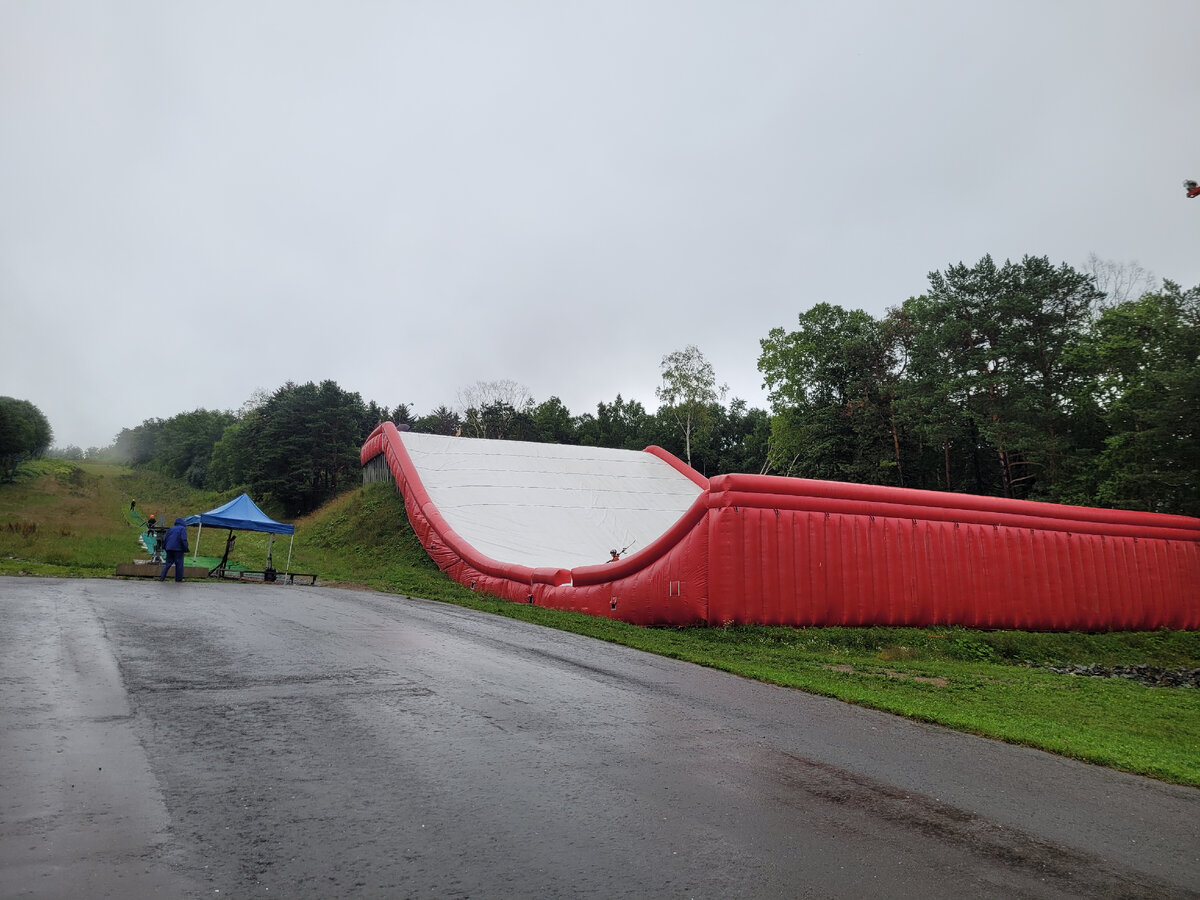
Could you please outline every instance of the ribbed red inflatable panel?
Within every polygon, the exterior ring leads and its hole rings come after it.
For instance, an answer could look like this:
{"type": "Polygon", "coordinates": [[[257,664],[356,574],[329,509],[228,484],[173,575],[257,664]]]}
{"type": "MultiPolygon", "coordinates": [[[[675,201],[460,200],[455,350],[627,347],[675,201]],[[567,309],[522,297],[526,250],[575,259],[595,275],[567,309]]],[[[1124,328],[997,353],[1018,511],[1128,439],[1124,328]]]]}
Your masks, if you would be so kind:
{"type": "Polygon", "coordinates": [[[567,569],[531,569],[483,557],[450,529],[428,496],[393,424],[385,423],[369,437],[360,454],[364,466],[381,454],[403,496],[411,526],[433,560],[457,582],[502,598],[650,625],[747,623],[796,626],[861,625],[956,625],[978,628],[1040,630],[1200,629],[1200,520],[1187,517],[1080,507],[957,494],[754,475],[727,475],[706,479],[660,448],[647,449],[692,479],[703,491],[689,510],[652,544],[616,563],[567,569]]]}

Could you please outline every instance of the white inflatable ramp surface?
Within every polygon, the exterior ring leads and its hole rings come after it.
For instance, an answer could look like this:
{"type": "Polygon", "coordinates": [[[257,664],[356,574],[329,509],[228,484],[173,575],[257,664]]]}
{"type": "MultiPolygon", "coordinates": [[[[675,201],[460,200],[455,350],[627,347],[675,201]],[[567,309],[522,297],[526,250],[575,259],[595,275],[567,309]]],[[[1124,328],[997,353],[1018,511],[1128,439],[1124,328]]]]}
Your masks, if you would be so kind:
{"type": "Polygon", "coordinates": [[[701,486],[660,458],[648,452],[513,441],[477,439],[399,432],[399,437],[433,505],[457,535],[482,554],[498,561],[530,567],[570,568],[606,563],[613,549],[624,555],[648,546],[682,516],[702,492],[701,486]]]}

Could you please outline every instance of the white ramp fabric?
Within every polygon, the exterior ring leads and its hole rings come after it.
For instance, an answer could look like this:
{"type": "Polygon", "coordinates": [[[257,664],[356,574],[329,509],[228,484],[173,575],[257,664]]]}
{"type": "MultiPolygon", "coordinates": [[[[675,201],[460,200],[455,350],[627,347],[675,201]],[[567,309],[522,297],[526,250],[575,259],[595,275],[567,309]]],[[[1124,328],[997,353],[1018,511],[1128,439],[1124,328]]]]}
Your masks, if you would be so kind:
{"type": "Polygon", "coordinates": [[[700,487],[663,460],[647,452],[524,442],[461,438],[402,432],[400,438],[431,500],[452,530],[479,552],[497,561],[527,566],[569,568],[608,562],[611,548],[630,554],[646,547],[680,518],[702,492],[700,487]]]}

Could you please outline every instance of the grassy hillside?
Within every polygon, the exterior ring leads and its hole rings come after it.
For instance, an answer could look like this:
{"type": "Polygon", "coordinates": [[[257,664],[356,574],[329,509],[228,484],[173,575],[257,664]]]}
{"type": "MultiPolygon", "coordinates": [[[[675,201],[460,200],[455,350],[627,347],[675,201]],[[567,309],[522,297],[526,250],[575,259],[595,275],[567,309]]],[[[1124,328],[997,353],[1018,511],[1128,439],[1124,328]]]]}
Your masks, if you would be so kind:
{"type": "MultiPolygon", "coordinates": [[[[1192,687],[1151,687],[1122,678],[1084,677],[1052,671],[1049,667],[1142,665],[1172,670],[1200,668],[1200,632],[1166,632],[1088,635],[974,631],[954,628],[640,628],[619,622],[483,598],[446,579],[431,562],[410,530],[394,488],[386,484],[351,490],[298,524],[290,570],[319,573],[321,584],[344,583],[449,602],[581,634],[908,716],[1178,783],[1200,786],[1200,690],[1192,687]]],[[[23,466],[16,484],[0,485],[0,573],[110,577],[117,564],[137,557],[136,533],[123,519],[130,500],[165,520],[210,508],[232,497],[194,491],[172,480],[111,465],[44,461],[23,466]]],[[[263,568],[268,536],[239,532],[234,556],[249,568],[263,568]]],[[[226,532],[215,528],[200,534],[200,554],[219,556],[226,532]]],[[[288,541],[276,539],[273,562],[282,570],[288,541]]]]}
{"type": "Polygon", "coordinates": [[[168,522],[218,499],[216,494],[201,494],[173,480],[112,465],[46,460],[21,465],[15,483],[0,485],[0,573],[98,576],[112,575],[116,564],[134,559],[138,530],[127,524],[122,513],[134,499],[145,513],[155,512],[168,522]]]}

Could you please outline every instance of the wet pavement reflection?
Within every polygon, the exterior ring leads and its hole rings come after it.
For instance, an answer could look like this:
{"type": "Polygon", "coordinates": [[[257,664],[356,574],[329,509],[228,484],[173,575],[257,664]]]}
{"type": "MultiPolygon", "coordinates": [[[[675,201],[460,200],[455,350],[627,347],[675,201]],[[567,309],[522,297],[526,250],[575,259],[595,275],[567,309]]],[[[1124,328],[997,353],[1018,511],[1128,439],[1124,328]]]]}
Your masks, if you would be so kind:
{"type": "Polygon", "coordinates": [[[3,716],[0,896],[571,897],[949,897],[1194,896],[1200,881],[1200,793],[916,723],[512,620],[431,602],[336,588],[228,583],[0,578],[0,710],[3,716]]]}

